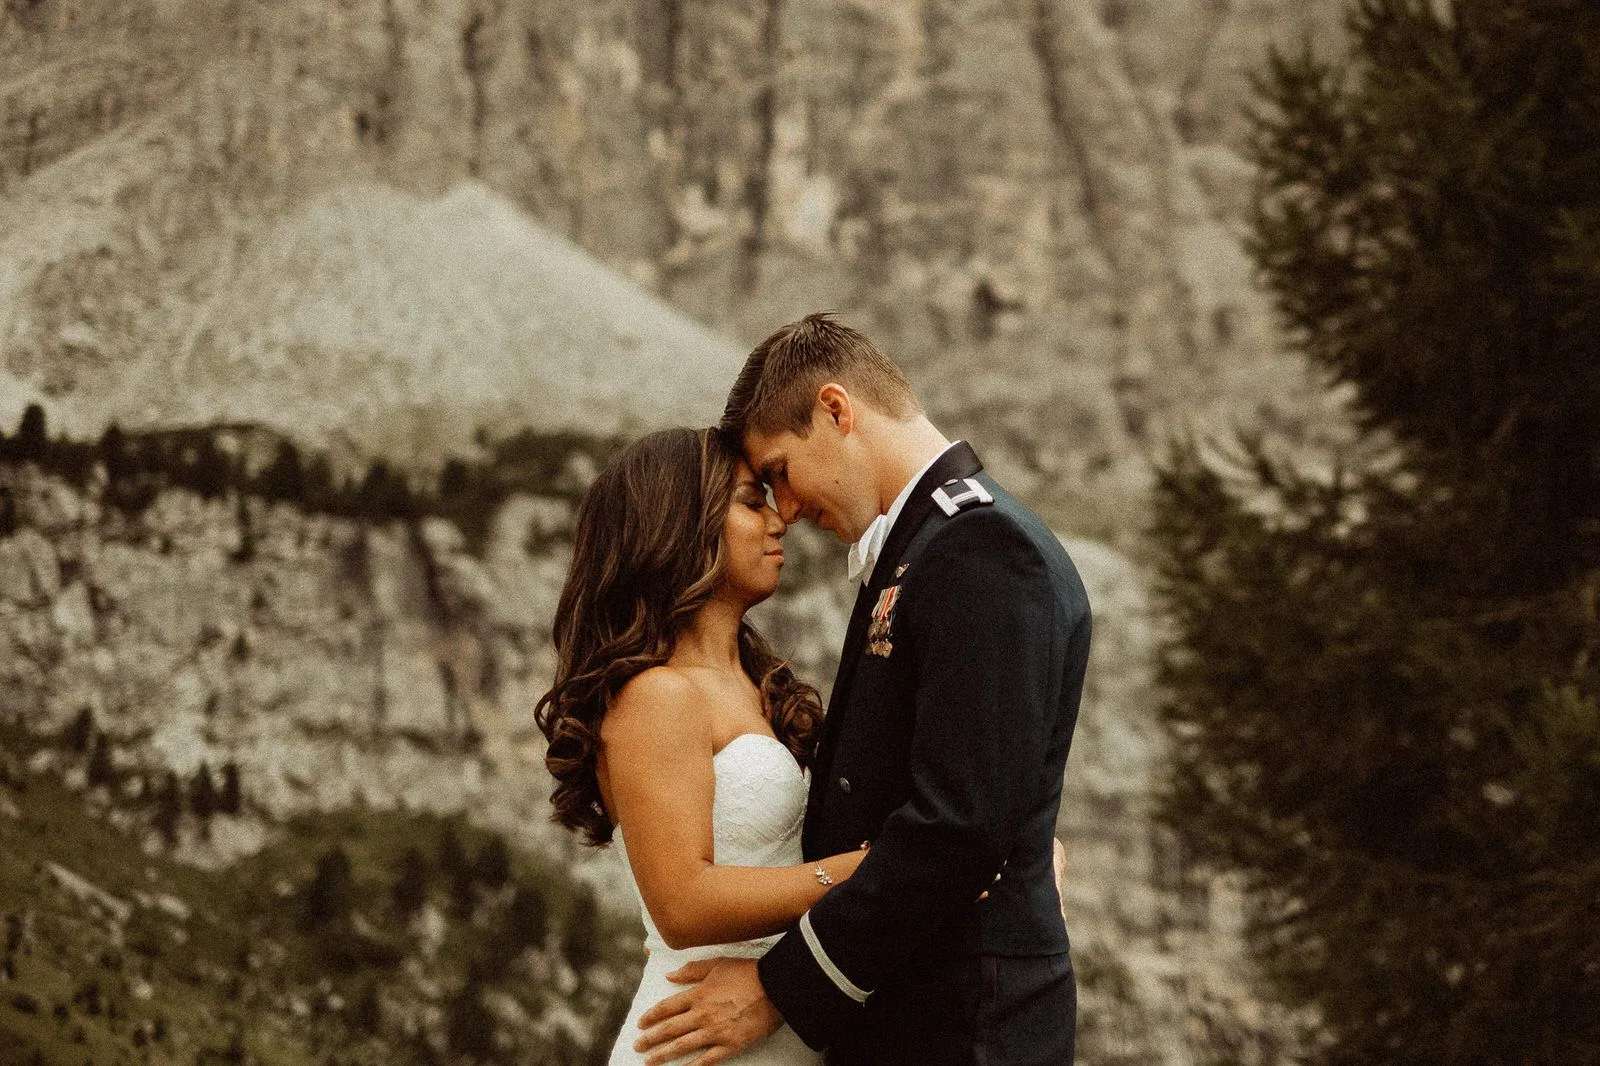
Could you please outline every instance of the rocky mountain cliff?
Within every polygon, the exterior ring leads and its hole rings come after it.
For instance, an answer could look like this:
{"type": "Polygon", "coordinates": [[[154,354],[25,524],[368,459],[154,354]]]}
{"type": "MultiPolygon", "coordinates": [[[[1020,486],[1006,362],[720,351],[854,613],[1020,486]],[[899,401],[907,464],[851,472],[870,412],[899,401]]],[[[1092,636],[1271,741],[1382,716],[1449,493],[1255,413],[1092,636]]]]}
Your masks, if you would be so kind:
{"type": "Polygon", "coordinates": [[[688,314],[744,342],[818,305],[846,309],[908,367],[940,416],[959,430],[981,426],[1012,481],[1074,529],[1112,537],[1129,528],[1151,435],[1186,418],[1269,418],[1315,434],[1322,420],[1296,362],[1285,360],[1239,244],[1253,177],[1241,155],[1247,72],[1269,41],[1334,43],[1338,4],[1250,0],[1005,0],[836,0],[820,5],[632,0],[570,5],[537,0],[362,0],[341,5],[180,0],[37,0],[0,9],[0,418],[41,397],[59,424],[95,433],[111,416],[136,422],[246,410],[303,433],[345,433],[425,463],[472,437],[470,423],[509,415],[554,422],[582,395],[589,420],[703,417],[733,351],[639,292],[585,272],[559,233],[688,314]],[[594,357],[618,360],[628,374],[582,372],[594,357]]]}

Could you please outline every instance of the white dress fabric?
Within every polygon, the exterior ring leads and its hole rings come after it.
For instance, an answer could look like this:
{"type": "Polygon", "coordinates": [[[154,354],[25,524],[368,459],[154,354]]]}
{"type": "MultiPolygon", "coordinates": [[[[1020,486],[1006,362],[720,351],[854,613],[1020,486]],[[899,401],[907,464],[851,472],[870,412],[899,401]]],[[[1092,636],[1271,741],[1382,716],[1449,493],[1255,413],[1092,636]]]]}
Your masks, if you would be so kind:
{"type": "MultiPolygon", "coordinates": [[[[801,837],[810,773],[802,769],[781,741],[762,733],[744,733],[735,737],[713,756],[714,798],[712,817],[715,862],[719,865],[764,867],[797,865],[802,862],[801,837]]],[[[610,1056],[610,1066],[628,1066],[645,1062],[645,1055],[632,1049],[639,1035],[638,1018],[655,1004],[690,987],[668,981],[666,975],[691,961],[719,956],[760,957],[779,939],[777,935],[746,941],[678,950],[670,949],[661,938],[633,880],[630,866],[629,879],[639,900],[648,954],[639,986],[610,1056]]],[[[818,1066],[822,1060],[785,1024],[764,1040],[726,1061],[744,1066],[818,1066]]],[[[613,839],[626,864],[627,856],[620,827],[613,839]]],[[[700,1049],[669,1061],[686,1064],[704,1051],[700,1049]]]]}

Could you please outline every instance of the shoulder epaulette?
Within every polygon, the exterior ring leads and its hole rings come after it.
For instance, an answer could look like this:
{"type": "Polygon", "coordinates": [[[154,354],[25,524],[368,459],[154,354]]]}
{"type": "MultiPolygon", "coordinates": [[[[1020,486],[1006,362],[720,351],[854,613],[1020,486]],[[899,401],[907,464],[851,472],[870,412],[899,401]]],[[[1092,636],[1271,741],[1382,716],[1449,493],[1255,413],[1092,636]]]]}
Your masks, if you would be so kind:
{"type": "Polygon", "coordinates": [[[946,516],[952,516],[969,507],[994,503],[993,496],[978,482],[972,478],[955,478],[932,490],[931,496],[946,516]]]}

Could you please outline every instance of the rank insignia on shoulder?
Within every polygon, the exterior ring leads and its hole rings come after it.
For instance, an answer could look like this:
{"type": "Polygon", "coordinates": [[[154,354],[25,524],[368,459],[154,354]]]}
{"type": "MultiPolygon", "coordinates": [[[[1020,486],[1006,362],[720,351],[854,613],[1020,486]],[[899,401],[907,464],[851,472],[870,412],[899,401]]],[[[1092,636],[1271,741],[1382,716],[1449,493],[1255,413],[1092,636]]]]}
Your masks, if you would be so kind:
{"type": "Polygon", "coordinates": [[[968,507],[993,503],[993,496],[978,482],[972,478],[953,479],[932,491],[931,496],[946,516],[953,516],[968,507]]]}
{"type": "Polygon", "coordinates": [[[892,643],[890,639],[894,607],[898,600],[900,589],[900,585],[893,585],[882,590],[872,612],[867,634],[868,652],[881,657],[888,657],[892,650],[892,643]]]}

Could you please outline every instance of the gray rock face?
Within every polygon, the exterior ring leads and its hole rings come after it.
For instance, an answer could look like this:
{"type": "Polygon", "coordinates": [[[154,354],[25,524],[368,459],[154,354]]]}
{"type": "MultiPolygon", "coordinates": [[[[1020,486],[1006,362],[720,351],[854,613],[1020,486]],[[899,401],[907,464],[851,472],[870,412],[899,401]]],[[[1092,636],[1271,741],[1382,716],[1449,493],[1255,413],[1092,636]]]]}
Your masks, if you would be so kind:
{"type": "MultiPolygon", "coordinates": [[[[274,825],[295,811],[335,809],[355,802],[470,813],[532,849],[580,862],[577,850],[545,824],[549,782],[529,712],[547,678],[523,650],[548,642],[552,579],[565,577],[559,561],[530,559],[522,570],[494,569],[465,554],[457,537],[432,546],[450,606],[428,600],[415,545],[400,526],[369,530],[277,505],[257,515],[257,555],[246,565],[230,560],[236,522],[234,505],[169,491],[145,515],[148,539],[113,540],[114,526],[76,530],[49,525],[51,510],[33,505],[54,495],[50,482],[27,467],[0,471],[18,499],[26,531],[0,542],[0,551],[51,574],[66,560],[79,576],[47,598],[35,583],[0,615],[0,711],[38,730],[59,730],[85,706],[119,746],[119,768],[194,773],[203,760],[215,772],[230,758],[239,766],[248,808],[245,818],[218,819],[209,841],[185,840],[186,858],[210,865],[259,848],[274,825]],[[163,535],[173,544],[168,553],[151,546],[163,535]],[[467,743],[469,730],[482,735],[480,748],[467,743]],[[498,685],[486,686],[491,664],[498,685]]],[[[515,550],[492,545],[491,558],[515,550]]]]}
{"type": "Polygon", "coordinates": [[[1093,488],[1065,514],[1136,490],[1138,444],[1170,417],[1310,403],[1296,365],[1279,361],[1271,317],[1238,244],[1253,177],[1241,156],[1246,77],[1270,41],[1336,46],[1336,0],[1106,0],[783,5],[774,53],[763,53],[761,5],[596,3],[375,0],[240,6],[222,20],[202,0],[56,0],[0,13],[0,110],[20,133],[0,148],[0,422],[43,399],[55,424],[96,433],[106,422],[242,416],[428,463],[469,438],[476,424],[524,421],[605,429],[714,417],[738,349],[656,301],[628,278],[746,342],[806,309],[843,307],[904,361],[946,419],[1018,425],[998,435],[1028,487],[1047,497],[1093,488]]]}

